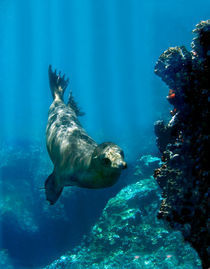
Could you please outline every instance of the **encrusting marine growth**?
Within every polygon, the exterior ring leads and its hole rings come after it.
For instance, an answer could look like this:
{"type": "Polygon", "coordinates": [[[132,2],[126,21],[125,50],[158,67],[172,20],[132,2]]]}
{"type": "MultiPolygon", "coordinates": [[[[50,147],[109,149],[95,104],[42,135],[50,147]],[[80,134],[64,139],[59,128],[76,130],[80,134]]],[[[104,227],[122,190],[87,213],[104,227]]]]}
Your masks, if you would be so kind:
{"type": "Polygon", "coordinates": [[[202,262],[203,268],[209,268],[208,251],[208,188],[209,166],[208,158],[209,138],[209,128],[208,124],[209,114],[208,110],[209,106],[210,70],[210,20],[199,22],[193,32],[197,35],[192,42],[192,50],[190,53],[184,46],[178,47],[170,48],[161,55],[155,66],[155,72],[170,88],[167,99],[173,107],[171,114],[171,120],[166,124],[162,121],[155,122],[155,131],[157,138],[157,144],[162,156],[163,165],[154,171],[154,176],[162,190],[163,200],[157,217],[167,220],[171,226],[181,231],[186,241],[190,242],[198,253],[202,262]]]}

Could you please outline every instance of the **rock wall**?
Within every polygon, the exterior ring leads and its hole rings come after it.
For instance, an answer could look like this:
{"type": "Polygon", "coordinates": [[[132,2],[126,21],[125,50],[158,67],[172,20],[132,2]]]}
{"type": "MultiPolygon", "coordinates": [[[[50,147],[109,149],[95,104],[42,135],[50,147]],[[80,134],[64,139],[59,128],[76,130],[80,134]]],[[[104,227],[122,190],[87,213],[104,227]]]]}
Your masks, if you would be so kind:
{"type": "Polygon", "coordinates": [[[163,200],[157,217],[167,220],[173,228],[180,230],[185,238],[197,251],[202,261],[203,268],[209,268],[208,254],[208,188],[209,166],[208,160],[209,138],[209,131],[208,124],[209,114],[208,110],[209,106],[210,72],[210,20],[199,22],[193,32],[196,35],[192,42],[192,51],[189,52],[184,46],[170,48],[163,53],[159,58],[155,67],[155,72],[168,86],[170,90],[167,98],[169,102],[173,107],[171,111],[171,120],[167,123],[160,121],[155,122],[155,131],[157,138],[157,144],[162,156],[163,163],[161,167],[155,170],[154,176],[162,190],[162,194],[163,200]]]}

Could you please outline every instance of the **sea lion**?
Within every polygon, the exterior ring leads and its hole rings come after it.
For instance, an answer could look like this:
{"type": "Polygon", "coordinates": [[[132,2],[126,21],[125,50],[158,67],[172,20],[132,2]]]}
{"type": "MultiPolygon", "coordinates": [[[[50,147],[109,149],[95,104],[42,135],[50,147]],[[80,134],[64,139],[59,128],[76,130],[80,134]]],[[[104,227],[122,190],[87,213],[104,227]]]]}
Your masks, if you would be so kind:
{"type": "Polygon", "coordinates": [[[113,143],[109,142],[103,143],[98,145],[86,132],[81,125],[78,119],[82,114],[73,98],[72,93],[71,92],[66,106],[63,99],[64,93],[68,85],[68,79],[65,79],[65,75],[61,76],[61,71],[57,74],[56,69],[53,73],[51,65],[50,65],[48,70],[50,87],[53,98],[53,101],[50,107],[48,117],[48,122],[46,130],[46,135],[47,149],[54,166],[53,172],[49,176],[45,182],[46,199],[52,204],[56,202],[65,186],[76,186],[86,188],[102,188],[109,187],[115,184],[121,173],[121,170],[128,166],[124,160],[124,154],[120,147],[113,143]]]}

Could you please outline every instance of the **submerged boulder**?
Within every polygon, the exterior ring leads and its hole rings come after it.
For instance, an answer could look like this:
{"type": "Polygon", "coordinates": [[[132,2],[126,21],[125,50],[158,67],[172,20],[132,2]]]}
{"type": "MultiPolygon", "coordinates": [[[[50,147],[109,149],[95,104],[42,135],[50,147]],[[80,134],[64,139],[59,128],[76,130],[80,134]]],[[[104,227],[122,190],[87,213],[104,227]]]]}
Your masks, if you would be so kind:
{"type": "Polygon", "coordinates": [[[9,256],[7,249],[0,249],[0,268],[9,269],[15,269],[9,256]]]}
{"type": "Polygon", "coordinates": [[[116,196],[109,200],[100,218],[93,228],[91,232],[74,251],[67,253],[45,268],[47,269],[76,268],[87,268],[92,269],[100,268],[119,269],[123,268],[127,269],[134,268],[165,268],[196,269],[201,268],[199,260],[195,252],[191,249],[189,245],[184,243],[182,239],[181,233],[172,231],[169,227],[165,227],[162,221],[158,220],[156,217],[160,202],[160,190],[154,179],[151,177],[128,186],[121,190],[116,196]]]}
{"type": "Polygon", "coordinates": [[[137,161],[136,170],[134,174],[134,175],[138,176],[138,180],[143,179],[150,177],[153,173],[154,169],[158,168],[162,163],[160,158],[157,157],[152,155],[144,155],[137,159],[137,161]]]}
{"type": "MultiPolygon", "coordinates": [[[[100,215],[109,198],[117,193],[120,188],[117,184],[111,188],[106,190],[91,190],[72,187],[66,188],[61,198],[56,205],[52,206],[46,201],[44,190],[44,182],[52,168],[45,147],[41,142],[29,141],[24,140],[7,143],[0,145],[0,239],[0,250],[6,250],[2,255],[6,253],[13,263],[15,268],[26,268],[39,267],[46,264],[56,256],[61,254],[79,244],[83,236],[89,231],[100,215]],[[44,251],[45,255],[39,255],[44,251]]],[[[6,259],[2,257],[2,262],[6,259]]]]}

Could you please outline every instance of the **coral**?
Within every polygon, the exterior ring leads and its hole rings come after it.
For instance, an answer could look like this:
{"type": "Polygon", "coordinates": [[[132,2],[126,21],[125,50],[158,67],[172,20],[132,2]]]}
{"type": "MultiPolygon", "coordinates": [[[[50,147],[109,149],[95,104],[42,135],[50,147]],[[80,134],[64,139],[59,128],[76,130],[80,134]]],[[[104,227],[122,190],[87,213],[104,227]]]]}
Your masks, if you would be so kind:
{"type": "Polygon", "coordinates": [[[105,269],[122,268],[126,269],[135,268],[148,269],[159,268],[196,269],[201,268],[200,262],[195,251],[192,250],[189,245],[183,243],[181,233],[172,231],[164,226],[162,221],[159,221],[156,216],[160,203],[160,190],[157,184],[152,177],[147,179],[142,179],[136,183],[123,188],[116,196],[109,200],[101,216],[89,235],[85,237],[81,244],[75,250],[65,254],[45,268],[50,269],[85,268],[92,269],[107,268],[105,269]]]}
{"type": "Polygon", "coordinates": [[[166,125],[162,120],[155,123],[155,131],[157,138],[157,144],[162,156],[163,165],[154,171],[154,176],[163,191],[163,200],[157,217],[167,220],[171,226],[181,231],[184,237],[197,251],[202,261],[203,268],[209,268],[208,254],[208,179],[209,175],[208,158],[209,135],[208,126],[208,122],[209,114],[208,110],[209,102],[209,91],[210,83],[209,79],[210,71],[210,20],[199,22],[194,31],[196,35],[191,45],[193,50],[189,53],[185,47],[168,48],[159,58],[155,67],[155,72],[169,87],[169,94],[167,98],[169,102],[173,107],[171,114],[171,119],[166,125]]]}

